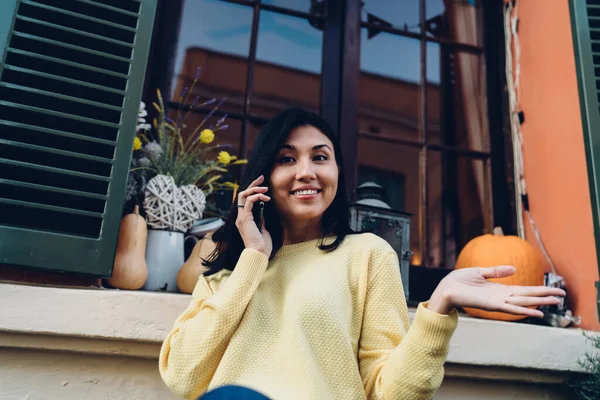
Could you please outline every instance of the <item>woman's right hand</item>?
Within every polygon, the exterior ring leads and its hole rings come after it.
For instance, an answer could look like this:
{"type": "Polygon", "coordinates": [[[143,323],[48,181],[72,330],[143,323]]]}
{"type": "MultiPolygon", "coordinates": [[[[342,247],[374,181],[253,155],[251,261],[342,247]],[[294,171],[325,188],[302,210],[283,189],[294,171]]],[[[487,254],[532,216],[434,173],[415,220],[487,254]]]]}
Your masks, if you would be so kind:
{"type": "Polygon", "coordinates": [[[239,193],[237,201],[238,209],[238,213],[236,221],[236,225],[246,248],[253,249],[258,251],[270,257],[273,248],[271,236],[267,231],[263,222],[262,231],[258,229],[257,224],[254,220],[252,212],[252,208],[256,202],[261,201],[267,202],[272,199],[264,193],[268,192],[268,188],[263,186],[259,186],[264,180],[264,176],[261,175],[249,185],[247,189],[239,193]]]}

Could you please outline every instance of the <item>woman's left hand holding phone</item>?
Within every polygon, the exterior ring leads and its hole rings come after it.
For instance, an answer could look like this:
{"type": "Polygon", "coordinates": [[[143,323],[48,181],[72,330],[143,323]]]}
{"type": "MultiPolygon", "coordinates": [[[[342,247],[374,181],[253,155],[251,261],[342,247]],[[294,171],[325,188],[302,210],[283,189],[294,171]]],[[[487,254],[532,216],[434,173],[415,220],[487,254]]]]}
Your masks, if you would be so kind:
{"type": "Polygon", "coordinates": [[[255,203],[262,201],[267,202],[272,199],[265,194],[269,189],[264,186],[260,186],[264,180],[264,176],[261,175],[249,185],[247,189],[239,193],[237,201],[238,213],[236,221],[236,226],[239,231],[245,246],[247,248],[256,250],[270,257],[273,247],[271,237],[265,228],[263,223],[262,230],[258,229],[257,223],[261,223],[261,221],[254,221],[252,210],[254,206],[259,206],[255,203]]]}

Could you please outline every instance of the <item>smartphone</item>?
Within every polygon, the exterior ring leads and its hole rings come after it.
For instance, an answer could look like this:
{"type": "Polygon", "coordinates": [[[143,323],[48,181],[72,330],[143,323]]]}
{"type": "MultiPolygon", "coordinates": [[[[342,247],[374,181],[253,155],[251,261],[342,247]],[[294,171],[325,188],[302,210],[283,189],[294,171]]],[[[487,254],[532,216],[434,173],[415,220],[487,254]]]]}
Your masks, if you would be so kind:
{"type": "Polygon", "coordinates": [[[253,218],[256,223],[259,230],[260,231],[262,231],[263,220],[264,212],[264,208],[265,204],[264,201],[259,201],[253,205],[252,212],[253,214],[253,218]]]}

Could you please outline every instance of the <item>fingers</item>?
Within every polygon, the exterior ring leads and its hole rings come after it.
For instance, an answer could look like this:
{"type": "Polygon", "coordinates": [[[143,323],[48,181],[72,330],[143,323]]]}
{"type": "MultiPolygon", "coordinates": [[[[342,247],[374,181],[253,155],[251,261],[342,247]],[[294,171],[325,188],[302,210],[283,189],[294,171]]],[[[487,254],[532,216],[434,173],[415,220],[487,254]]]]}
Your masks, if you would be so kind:
{"type": "Polygon", "coordinates": [[[270,197],[266,195],[261,193],[257,193],[246,198],[244,209],[245,212],[251,212],[254,204],[255,203],[261,200],[266,202],[270,200],[271,199],[270,197]]]}
{"type": "Polygon", "coordinates": [[[262,175],[256,179],[243,191],[238,194],[238,205],[245,205],[247,197],[257,193],[264,193],[268,191],[268,187],[262,187],[258,186],[264,181],[264,176],[262,175]]]}
{"type": "Polygon", "coordinates": [[[268,187],[255,187],[247,189],[244,191],[239,193],[238,198],[238,204],[240,205],[244,205],[247,203],[247,199],[253,195],[264,193],[268,191],[268,187]]]}
{"type": "Polygon", "coordinates": [[[510,304],[505,304],[499,311],[517,315],[523,315],[531,317],[535,317],[542,318],[544,313],[538,310],[519,306],[510,304]]]}
{"type": "Polygon", "coordinates": [[[557,297],[550,296],[548,297],[539,297],[517,296],[512,296],[506,300],[506,303],[518,306],[526,307],[530,307],[532,306],[537,307],[545,305],[557,305],[562,301],[557,297]]]}
{"type": "Polygon", "coordinates": [[[557,288],[550,287],[544,286],[511,286],[510,289],[513,296],[524,296],[535,297],[558,296],[563,297],[567,295],[564,290],[557,288]]]}
{"type": "Polygon", "coordinates": [[[504,265],[506,266],[498,266],[491,268],[479,268],[481,274],[485,279],[494,278],[501,278],[513,275],[516,271],[516,268],[513,266],[504,265]]]}

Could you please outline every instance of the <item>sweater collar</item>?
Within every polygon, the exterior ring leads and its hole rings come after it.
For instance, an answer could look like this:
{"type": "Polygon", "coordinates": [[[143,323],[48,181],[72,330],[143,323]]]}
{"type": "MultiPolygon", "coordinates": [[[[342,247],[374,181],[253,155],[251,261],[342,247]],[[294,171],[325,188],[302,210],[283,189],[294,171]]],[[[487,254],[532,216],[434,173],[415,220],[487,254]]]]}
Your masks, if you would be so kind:
{"type": "MultiPolygon", "coordinates": [[[[319,243],[320,245],[321,238],[316,238],[318,239],[314,239],[289,245],[285,245],[280,248],[275,256],[281,256],[301,251],[305,250],[314,249],[318,249],[319,243]]],[[[326,236],[323,241],[324,244],[328,244],[333,242],[335,240],[335,236],[326,236]]]]}

